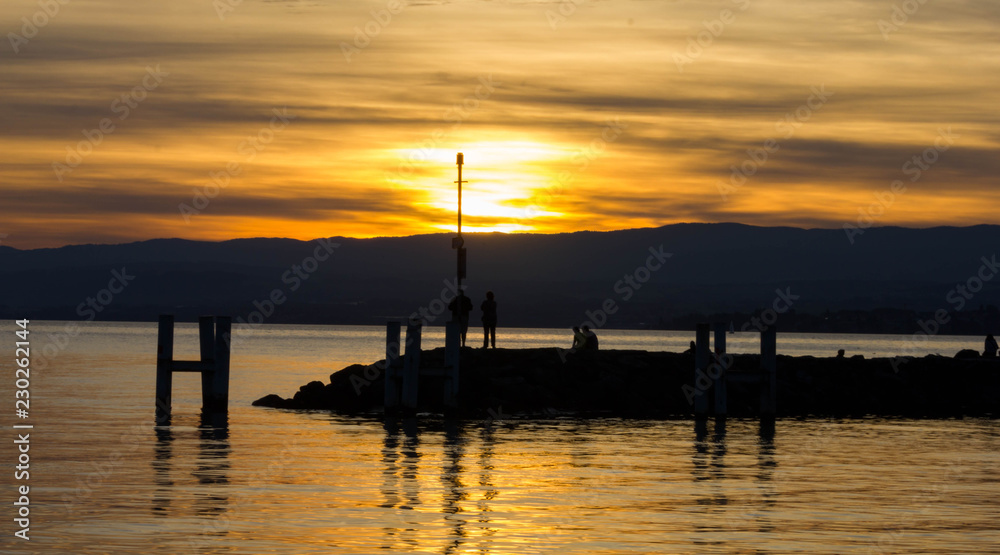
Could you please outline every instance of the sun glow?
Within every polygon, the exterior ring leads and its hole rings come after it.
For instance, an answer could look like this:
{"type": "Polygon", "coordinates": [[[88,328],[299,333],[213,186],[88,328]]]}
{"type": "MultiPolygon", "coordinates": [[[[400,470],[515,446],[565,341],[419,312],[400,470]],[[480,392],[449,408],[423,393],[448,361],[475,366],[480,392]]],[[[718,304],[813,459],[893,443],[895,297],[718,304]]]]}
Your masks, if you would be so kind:
{"type": "MultiPolygon", "coordinates": [[[[463,145],[460,151],[464,153],[462,199],[463,231],[488,232],[494,231],[505,232],[530,231],[535,229],[529,219],[543,215],[547,217],[559,217],[559,213],[539,210],[531,200],[540,192],[551,185],[554,165],[570,154],[553,145],[529,141],[487,141],[463,145]]],[[[444,230],[454,230],[456,226],[454,215],[457,211],[456,150],[442,148],[425,151],[425,161],[420,164],[428,168],[427,173],[398,183],[408,189],[424,193],[424,201],[415,203],[421,209],[438,215],[441,219],[432,226],[444,230]]]]}

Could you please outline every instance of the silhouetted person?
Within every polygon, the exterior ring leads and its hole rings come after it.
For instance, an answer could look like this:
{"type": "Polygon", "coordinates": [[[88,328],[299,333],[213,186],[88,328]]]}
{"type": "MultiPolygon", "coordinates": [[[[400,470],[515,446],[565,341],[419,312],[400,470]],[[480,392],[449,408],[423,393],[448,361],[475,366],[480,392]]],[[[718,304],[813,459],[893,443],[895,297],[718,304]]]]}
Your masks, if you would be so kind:
{"type": "Polygon", "coordinates": [[[485,300],[481,303],[482,316],[482,320],[484,332],[484,343],[483,348],[487,348],[491,345],[495,349],[495,339],[497,320],[497,304],[494,298],[494,293],[491,291],[487,291],[485,300]]]}
{"type": "Polygon", "coordinates": [[[598,346],[599,342],[596,333],[592,331],[589,326],[582,326],[582,332],[585,337],[585,342],[583,348],[586,350],[598,350],[598,346]]]}
{"type": "Polygon", "coordinates": [[[837,353],[837,358],[840,359],[844,358],[845,356],[845,350],[843,349],[839,349],[837,353]]]}
{"type": "Polygon", "coordinates": [[[998,349],[998,344],[996,340],[992,334],[986,336],[985,343],[985,349],[982,357],[989,358],[996,358],[998,349]]]}
{"type": "Polygon", "coordinates": [[[584,348],[586,343],[587,338],[583,333],[578,326],[572,326],[573,334],[573,339],[572,350],[580,350],[584,348]]]}
{"type": "Polygon", "coordinates": [[[689,345],[689,349],[684,353],[695,353],[696,351],[696,342],[692,340],[689,345]]]}
{"type": "Polygon", "coordinates": [[[469,298],[465,296],[464,291],[460,291],[457,297],[450,302],[448,307],[451,311],[453,316],[453,320],[459,323],[461,338],[461,344],[464,348],[466,342],[469,320],[469,315],[473,308],[473,304],[469,298]]]}

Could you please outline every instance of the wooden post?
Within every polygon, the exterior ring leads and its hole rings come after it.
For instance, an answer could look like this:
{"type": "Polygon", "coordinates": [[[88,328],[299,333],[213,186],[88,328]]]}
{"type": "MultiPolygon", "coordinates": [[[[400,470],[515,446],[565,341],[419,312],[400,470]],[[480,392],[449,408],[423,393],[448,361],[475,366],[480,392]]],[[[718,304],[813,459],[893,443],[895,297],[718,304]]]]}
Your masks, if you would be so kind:
{"type": "Polygon", "coordinates": [[[695,379],[694,383],[699,393],[694,396],[694,408],[696,416],[703,416],[707,414],[708,406],[708,387],[703,387],[699,384],[706,383],[710,384],[709,378],[705,372],[708,366],[709,350],[709,324],[705,323],[699,323],[696,327],[695,375],[695,379]]]}
{"type": "Polygon", "coordinates": [[[769,416],[775,416],[776,410],[776,328],[772,325],[761,332],[761,376],[760,380],[761,410],[762,415],[769,416]]]}
{"type": "Polygon", "coordinates": [[[212,389],[210,397],[210,404],[203,405],[203,409],[210,409],[216,411],[228,411],[230,361],[231,329],[231,317],[225,316],[217,316],[215,324],[214,369],[212,380],[212,389]]]}
{"type": "MultiPolygon", "coordinates": [[[[200,357],[200,362],[210,362],[214,361],[215,335],[214,316],[200,316],[198,321],[199,327],[199,335],[200,357]]],[[[211,404],[211,393],[213,386],[213,372],[202,371],[201,376],[202,398],[202,407],[207,409],[211,404]]]]}
{"type": "Polygon", "coordinates": [[[402,403],[404,410],[416,410],[418,400],[421,339],[421,322],[408,322],[406,332],[406,343],[404,357],[402,384],[402,403]]]}
{"type": "Polygon", "coordinates": [[[718,376],[714,376],[715,372],[709,375],[714,379],[714,410],[717,417],[720,416],[724,417],[727,413],[727,369],[724,362],[726,359],[726,337],[727,329],[724,323],[716,323],[714,326],[714,341],[715,361],[714,363],[717,367],[718,376]]]}
{"type": "Polygon", "coordinates": [[[201,374],[203,418],[206,412],[227,412],[228,408],[231,331],[231,318],[226,316],[218,316],[213,326],[213,316],[199,316],[199,335],[200,361],[173,361],[174,315],[159,315],[158,327],[157,373],[156,384],[156,425],[168,425],[170,420],[172,387],[172,373],[176,371],[185,372],[197,372],[201,374]]]}
{"type": "Polygon", "coordinates": [[[160,315],[158,323],[158,336],[156,378],[156,413],[155,417],[157,425],[165,425],[169,423],[171,408],[172,374],[174,315],[160,315]]]}
{"type": "Polygon", "coordinates": [[[389,321],[386,326],[386,349],[384,374],[384,410],[389,411],[394,410],[399,406],[400,400],[399,374],[400,366],[400,345],[401,323],[397,321],[389,321]]]}
{"type": "Polygon", "coordinates": [[[448,321],[446,325],[445,377],[444,382],[444,406],[451,408],[456,408],[459,383],[460,349],[461,343],[460,327],[458,321],[448,321]]]}

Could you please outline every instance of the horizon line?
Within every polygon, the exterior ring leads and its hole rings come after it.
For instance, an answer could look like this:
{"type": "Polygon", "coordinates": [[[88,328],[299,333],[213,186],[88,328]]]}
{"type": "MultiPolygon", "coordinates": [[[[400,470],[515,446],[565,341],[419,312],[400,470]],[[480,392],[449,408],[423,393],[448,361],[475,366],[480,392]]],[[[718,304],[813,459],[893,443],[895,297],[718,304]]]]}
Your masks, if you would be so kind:
{"type": "MultiPolygon", "coordinates": [[[[135,240],[117,243],[69,243],[53,247],[21,248],[0,244],[0,250],[7,249],[23,252],[61,249],[73,247],[122,246],[157,241],[183,241],[195,243],[223,243],[237,241],[264,240],[280,240],[308,242],[324,239],[346,239],[361,240],[384,239],[398,239],[435,236],[450,236],[456,232],[443,231],[432,233],[420,233],[408,235],[389,235],[355,236],[338,235],[315,237],[308,239],[298,239],[290,237],[270,236],[238,237],[219,240],[193,239],[181,237],[159,237],[135,240]]],[[[608,230],[582,230],[547,233],[543,232],[505,231],[466,231],[462,235],[488,235],[549,236],[568,235],[580,233],[592,233],[599,234],[632,231],[657,230],[666,228],[684,226],[736,226],[761,229],[792,229],[806,231],[843,231],[838,227],[802,227],[787,225],[766,226],[736,222],[680,222],[654,227],[627,228],[608,230]]],[[[1000,224],[978,223],[967,225],[935,225],[923,227],[915,227],[896,225],[873,225],[866,230],[883,229],[926,230],[941,229],[965,229],[977,227],[1000,227],[1000,224]]]]}

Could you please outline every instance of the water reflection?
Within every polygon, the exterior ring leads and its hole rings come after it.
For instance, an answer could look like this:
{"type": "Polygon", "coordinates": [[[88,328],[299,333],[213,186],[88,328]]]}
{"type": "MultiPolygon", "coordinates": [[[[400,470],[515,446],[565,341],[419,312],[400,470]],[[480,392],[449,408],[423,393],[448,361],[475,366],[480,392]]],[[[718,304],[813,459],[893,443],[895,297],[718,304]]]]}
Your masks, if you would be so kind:
{"type": "Polygon", "coordinates": [[[757,468],[755,483],[757,490],[757,498],[755,503],[759,508],[759,513],[756,518],[758,532],[769,532],[774,531],[775,527],[771,520],[770,515],[774,510],[777,502],[778,492],[774,480],[777,463],[775,456],[775,446],[774,442],[775,426],[773,419],[762,419],[758,443],[757,468]]]}
{"type": "Polygon", "coordinates": [[[152,464],[155,489],[152,498],[152,515],[159,517],[173,517],[188,514],[214,519],[226,513],[229,507],[230,461],[231,448],[229,440],[228,418],[225,413],[207,413],[203,412],[194,431],[186,428],[179,422],[155,428],[156,440],[152,464]]]}
{"type": "Polygon", "coordinates": [[[441,480],[444,487],[443,504],[442,512],[445,520],[451,522],[451,537],[443,553],[447,554],[454,553],[462,544],[467,535],[465,529],[466,522],[460,513],[463,511],[462,502],[468,498],[461,480],[463,469],[461,462],[464,454],[464,441],[462,431],[454,421],[448,421],[445,425],[444,460],[441,475],[441,480]]]}
{"type": "MultiPolygon", "coordinates": [[[[436,424],[420,430],[414,420],[386,420],[383,425],[385,431],[381,453],[382,471],[381,493],[383,498],[380,507],[397,511],[417,511],[424,515],[433,501],[441,504],[439,512],[448,533],[438,552],[445,554],[460,553],[473,549],[478,553],[489,553],[498,530],[493,524],[491,501],[500,493],[494,482],[494,468],[495,430],[490,426],[481,427],[457,421],[445,421],[440,429],[436,424]],[[435,474],[441,486],[440,499],[434,491],[422,492],[420,484],[428,490],[428,472],[435,474]],[[475,456],[468,452],[478,437],[475,456]],[[483,492],[477,499],[472,499],[475,490],[483,492]],[[478,428],[478,434],[469,436],[473,428],[478,428]],[[435,464],[436,455],[440,455],[440,464],[435,464]],[[473,479],[479,488],[469,483],[473,479]]],[[[397,519],[384,519],[395,524],[383,527],[382,549],[389,551],[412,551],[426,550],[426,523],[397,512],[397,519]]]]}
{"type": "Polygon", "coordinates": [[[489,424],[482,429],[480,436],[481,443],[478,461],[479,471],[479,484],[483,492],[482,498],[477,501],[477,506],[479,513],[476,518],[483,538],[480,547],[481,552],[489,553],[493,545],[493,540],[499,530],[492,522],[493,518],[491,501],[499,494],[500,490],[494,483],[494,447],[496,443],[493,426],[489,424]]]}
{"type": "MultiPolygon", "coordinates": [[[[229,459],[231,449],[229,441],[228,416],[224,411],[213,413],[203,413],[199,430],[199,456],[192,474],[201,486],[218,485],[224,486],[230,484],[229,473],[231,466],[229,459]]],[[[229,503],[228,488],[202,487],[196,493],[195,503],[196,515],[212,517],[219,516],[227,511],[229,503]]]]}
{"type": "Polygon", "coordinates": [[[155,432],[157,437],[152,464],[155,488],[153,494],[153,504],[152,511],[154,516],[166,516],[173,496],[172,490],[174,483],[171,476],[171,460],[173,456],[173,429],[169,426],[157,426],[155,432]]]}
{"type": "MultiPolygon", "coordinates": [[[[383,477],[381,491],[385,500],[380,506],[386,509],[411,510],[420,504],[418,476],[420,454],[418,450],[420,444],[419,433],[415,419],[404,419],[402,422],[388,418],[383,425],[385,432],[382,451],[383,477]]],[[[393,523],[383,527],[384,539],[382,549],[387,550],[394,550],[400,541],[408,551],[417,551],[418,541],[417,525],[399,525],[387,518],[386,523],[393,523]]]]}
{"type": "Polygon", "coordinates": [[[747,531],[772,532],[774,528],[770,515],[776,505],[778,493],[773,482],[777,465],[775,454],[775,427],[773,419],[761,419],[752,445],[740,432],[753,430],[738,421],[734,437],[725,418],[716,418],[713,422],[713,430],[710,435],[708,419],[696,420],[692,457],[692,480],[699,485],[695,502],[704,508],[705,518],[699,518],[693,528],[704,536],[696,541],[701,546],[715,546],[719,544],[716,538],[720,532],[747,531]],[[752,453],[756,460],[751,489],[734,490],[729,482],[746,477],[745,463],[733,463],[732,471],[726,457],[735,448],[738,456],[744,457],[752,453]]]}

